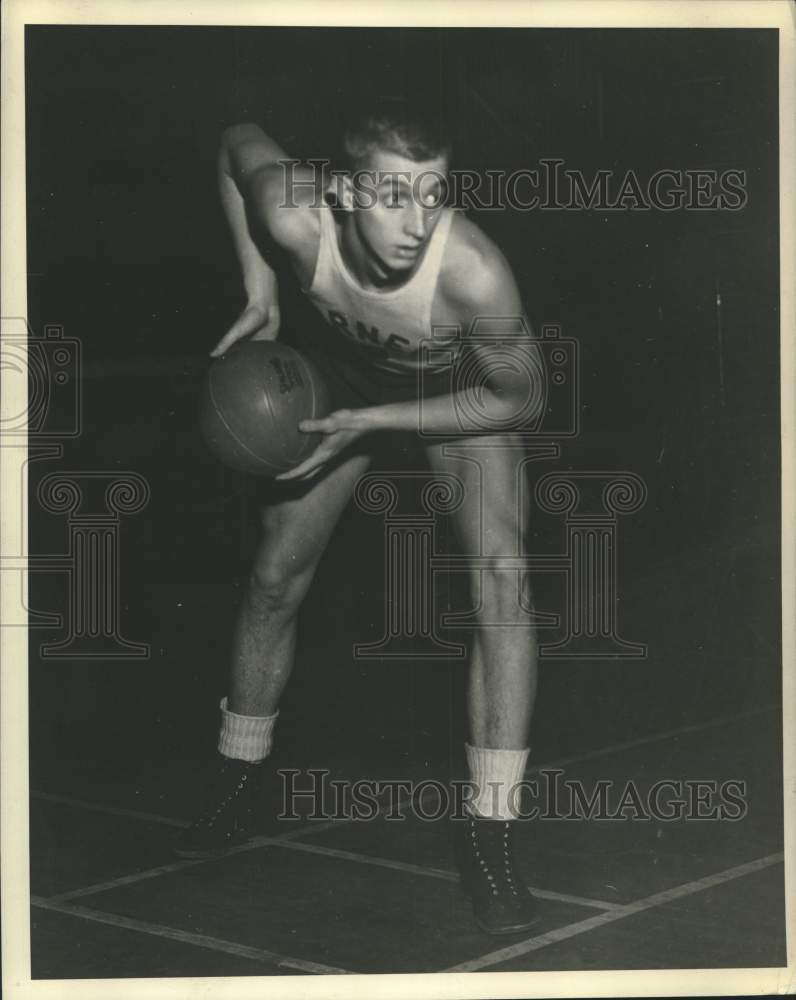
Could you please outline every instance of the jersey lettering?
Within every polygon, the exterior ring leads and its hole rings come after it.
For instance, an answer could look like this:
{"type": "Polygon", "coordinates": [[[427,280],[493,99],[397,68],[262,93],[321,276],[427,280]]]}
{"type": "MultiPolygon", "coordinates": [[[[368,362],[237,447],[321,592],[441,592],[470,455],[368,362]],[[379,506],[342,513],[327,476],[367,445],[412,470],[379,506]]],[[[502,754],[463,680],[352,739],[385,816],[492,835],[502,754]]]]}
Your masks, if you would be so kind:
{"type": "Polygon", "coordinates": [[[333,309],[327,309],[327,320],[339,331],[362,346],[374,349],[381,355],[390,354],[404,354],[412,353],[413,349],[411,341],[406,338],[394,333],[384,334],[374,325],[369,326],[359,320],[355,320],[355,331],[353,321],[343,313],[333,309]]]}
{"type": "Polygon", "coordinates": [[[341,329],[347,333],[349,333],[347,317],[341,313],[330,309],[328,312],[328,317],[331,324],[341,329]]]}
{"type": "Polygon", "coordinates": [[[366,327],[361,321],[357,321],[356,326],[357,334],[360,340],[366,340],[377,345],[379,342],[379,332],[376,326],[366,327]]]}
{"type": "Polygon", "coordinates": [[[409,340],[394,333],[389,335],[386,341],[386,346],[388,350],[394,349],[402,353],[405,353],[412,348],[409,340]]]}

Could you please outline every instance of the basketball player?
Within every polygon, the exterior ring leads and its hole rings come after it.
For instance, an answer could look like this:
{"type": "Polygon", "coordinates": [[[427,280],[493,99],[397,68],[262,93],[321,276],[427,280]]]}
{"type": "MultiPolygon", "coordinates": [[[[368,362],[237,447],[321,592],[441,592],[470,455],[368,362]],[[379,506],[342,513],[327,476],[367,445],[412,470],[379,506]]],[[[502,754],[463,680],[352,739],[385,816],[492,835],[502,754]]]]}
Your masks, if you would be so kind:
{"type": "MultiPolygon", "coordinates": [[[[261,253],[263,241],[285,252],[300,286],[325,319],[327,348],[314,356],[332,390],[336,408],[325,419],[303,421],[299,428],[324,435],[313,455],[281,477],[286,494],[263,510],[263,532],[235,633],[228,696],[222,700],[219,742],[221,788],[212,808],[180,836],[175,850],[182,856],[199,857],[221,853],[244,837],[261,771],[271,748],[281,694],[292,669],[297,613],[334,526],[385,431],[419,432],[418,370],[421,344],[437,326],[469,331],[476,317],[495,317],[499,328],[530,337],[514,276],[499,249],[470,219],[443,204],[450,146],[437,127],[397,103],[363,113],[348,129],[344,141],[348,172],[335,180],[335,209],[322,196],[328,183],[310,169],[285,168],[287,153],[255,124],[236,125],[223,134],[219,158],[221,195],[248,297],[246,309],[212,352],[217,357],[243,338],[275,339],[280,325],[276,275],[261,253]]],[[[537,919],[535,901],[514,871],[513,842],[517,805],[511,791],[524,772],[536,684],[536,637],[518,601],[517,574],[495,567],[472,570],[472,585],[480,603],[469,667],[468,706],[470,741],[464,746],[475,794],[468,806],[459,864],[480,927],[493,934],[528,929],[537,919]],[[487,627],[488,622],[509,623],[515,627],[487,627]]],[[[490,373],[487,356],[477,405],[489,421],[468,426],[454,392],[449,371],[432,375],[437,394],[423,391],[423,430],[443,436],[479,435],[491,446],[477,450],[481,465],[447,454],[437,437],[426,448],[431,470],[453,474],[464,484],[467,500],[453,516],[464,551],[510,554],[523,542],[528,518],[517,519],[516,450],[512,420],[528,394],[527,379],[498,368],[490,373]]],[[[488,353],[488,343],[472,349],[488,353]]]]}

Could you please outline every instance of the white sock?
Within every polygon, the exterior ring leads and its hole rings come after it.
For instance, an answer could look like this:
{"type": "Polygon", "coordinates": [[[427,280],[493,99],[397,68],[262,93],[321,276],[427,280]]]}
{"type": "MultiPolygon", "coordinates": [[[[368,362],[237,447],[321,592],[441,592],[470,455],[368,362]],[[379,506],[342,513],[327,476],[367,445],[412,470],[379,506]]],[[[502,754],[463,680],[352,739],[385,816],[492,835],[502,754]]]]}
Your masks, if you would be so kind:
{"type": "Polygon", "coordinates": [[[221,717],[221,724],[219,732],[218,750],[224,756],[249,762],[256,763],[266,758],[271,751],[273,731],[278,714],[278,710],[274,715],[265,717],[239,715],[227,710],[227,698],[225,697],[220,701],[221,717]]]}
{"type": "Polygon", "coordinates": [[[471,814],[477,817],[506,821],[516,819],[521,806],[519,789],[514,788],[522,780],[530,749],[512,750],[475,747],[465,742],[465,747],[471,782],[475,785],[473,798],[466,805],[471,814]]]}

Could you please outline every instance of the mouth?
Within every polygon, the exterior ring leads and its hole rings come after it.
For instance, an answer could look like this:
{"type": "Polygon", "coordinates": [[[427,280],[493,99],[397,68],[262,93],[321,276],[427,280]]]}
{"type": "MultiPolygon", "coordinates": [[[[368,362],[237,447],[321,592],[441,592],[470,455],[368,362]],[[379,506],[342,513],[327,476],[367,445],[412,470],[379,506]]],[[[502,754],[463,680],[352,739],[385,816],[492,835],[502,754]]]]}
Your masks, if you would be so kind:
{"type": "Polygon", "coordinates": [[[396,247],[396,254],[401,257],[408,259],[416,257],[422,246],[422,244],[418,244],[413,246],[400,246],[396,247]]]}

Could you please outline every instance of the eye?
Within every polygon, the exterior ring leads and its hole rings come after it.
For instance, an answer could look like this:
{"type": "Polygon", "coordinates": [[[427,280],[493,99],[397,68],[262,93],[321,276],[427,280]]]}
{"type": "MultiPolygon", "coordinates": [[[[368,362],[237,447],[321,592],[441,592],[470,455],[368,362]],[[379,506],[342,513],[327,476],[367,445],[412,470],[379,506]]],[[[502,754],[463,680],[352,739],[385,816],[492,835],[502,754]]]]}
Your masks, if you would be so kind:
{"type": "Polygon", "coordinates": [[[439,207],[442,201],[442,192],[439,190],[435,190],[430,192],[423,196],[422,200],[423,208],[432,209],[439,207]]]}

